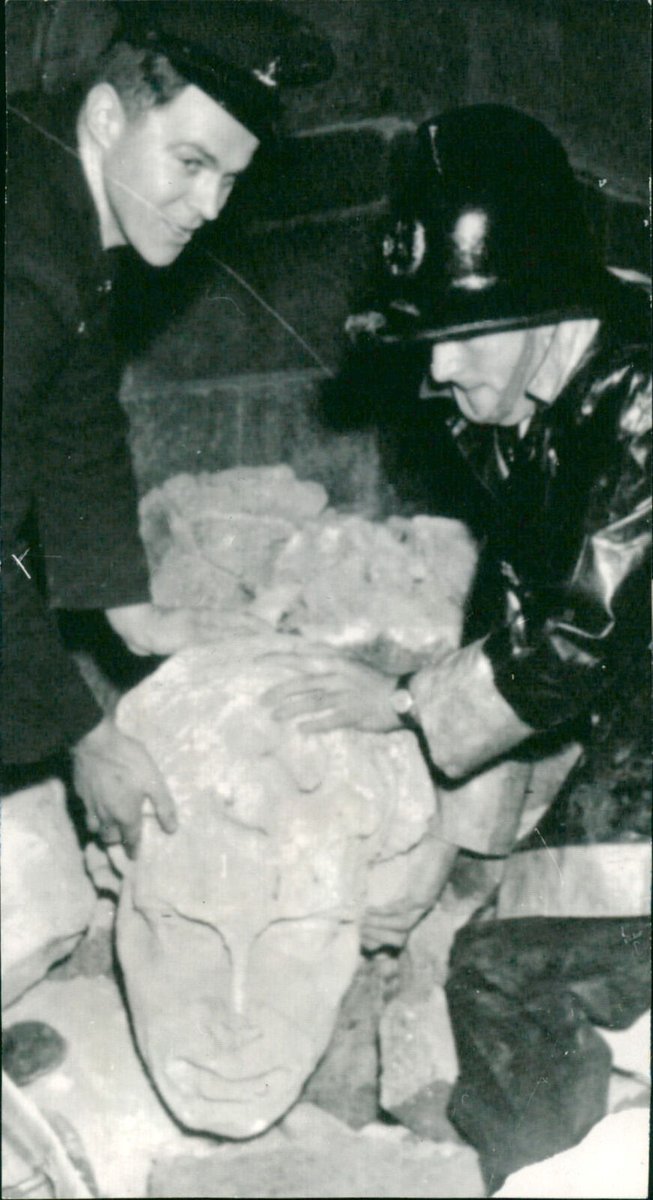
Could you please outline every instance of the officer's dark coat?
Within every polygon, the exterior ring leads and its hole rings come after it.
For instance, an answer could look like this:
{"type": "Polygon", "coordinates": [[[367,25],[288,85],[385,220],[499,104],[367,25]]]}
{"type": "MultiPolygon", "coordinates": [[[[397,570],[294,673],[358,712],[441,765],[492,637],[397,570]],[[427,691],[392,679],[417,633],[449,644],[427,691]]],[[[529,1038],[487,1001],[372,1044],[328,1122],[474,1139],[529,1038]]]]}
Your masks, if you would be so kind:
{"type": "Polygon", "coordinates": [[[126,440],[126,420],[117,398],[124,355],[112,315],[121,250],[102,251],[97,216],[76,151],[75,106],[13,98],[9,120],[9,157],[6,238],[2,510],[3,532],[3,761],[9,764],[33,763],[69,745],[90,730],[102,715],[61,641],[52,609],[102,609],[149,600],[148,573],[137,526],[136,492],[126,440]]]}

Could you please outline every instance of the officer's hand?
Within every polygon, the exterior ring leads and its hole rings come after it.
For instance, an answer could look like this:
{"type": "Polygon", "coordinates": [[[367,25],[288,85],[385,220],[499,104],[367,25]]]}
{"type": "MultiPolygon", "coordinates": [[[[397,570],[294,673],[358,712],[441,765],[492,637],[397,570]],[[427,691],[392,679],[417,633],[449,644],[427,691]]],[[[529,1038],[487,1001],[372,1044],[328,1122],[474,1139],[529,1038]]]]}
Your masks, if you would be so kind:
{"type": "Polygon", "coordinates": [[[149,603],[145,603],[106,609],[106,616],[113,629],[124,641],[131,652],[141,656],[155,655],[168,656],[188,646],[220,640],[229,637],[270,632],[270,626],[259,618],[246,612],[227,613],[207,608],[165,608],[149,603]]]}
{"type": "Polygon", "coordinates": [[[124,735],[109,718],[105,719],[75,745],[72,752],[74,787],[85,806],[88,829],[107,844],[122,842],[129,857],[135,857],[140,836],[143,803],[148,798],[163,831],[173,833],[177,827],[174,802],[156,766],[141,743],[124,735]]]}
{"type": "Polygon", "coordinates": [[[353,728],[366,732],[388,732],[400,728],[401,724],[391,701],[397,680],[363,664],[344,658],[337,653],[326,650],[309,654],[273,654],[262,656],[294,669],[294,677],[268,690],[262,697],[262,703],[271,709],[275,720],[296,720],[304,733],[323,732],[341,728],[353,728]]]}

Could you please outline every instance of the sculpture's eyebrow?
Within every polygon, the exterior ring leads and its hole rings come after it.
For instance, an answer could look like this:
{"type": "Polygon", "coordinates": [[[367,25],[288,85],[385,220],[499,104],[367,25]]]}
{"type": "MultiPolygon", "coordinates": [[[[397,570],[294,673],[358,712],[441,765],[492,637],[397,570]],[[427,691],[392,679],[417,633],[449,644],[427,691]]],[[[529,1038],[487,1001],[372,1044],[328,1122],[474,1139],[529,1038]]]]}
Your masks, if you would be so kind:
{"type": "Polygon", "coordinates": [[[219,932],[214,920],[198,915],[193,909],[180,907],[172,901],[150,893],[144,896],[140,895],[135,907],[147,917],[157,917],[161,919],[169,919],[175,916],[192,924],[202,925],[219,932]]]}
{"type": "Polygon", "coordinates": [[[308,922],[312,920],[325,920],[330,921],[336,924],[349,924],[355,921],[357,917],[357,913],[353,909],[350,913],[346,909],[340,908],[330,908],[301,914],[287,915],[281,915],[276,917],[269,922],[270,925],[289,923],[308,922]]]}

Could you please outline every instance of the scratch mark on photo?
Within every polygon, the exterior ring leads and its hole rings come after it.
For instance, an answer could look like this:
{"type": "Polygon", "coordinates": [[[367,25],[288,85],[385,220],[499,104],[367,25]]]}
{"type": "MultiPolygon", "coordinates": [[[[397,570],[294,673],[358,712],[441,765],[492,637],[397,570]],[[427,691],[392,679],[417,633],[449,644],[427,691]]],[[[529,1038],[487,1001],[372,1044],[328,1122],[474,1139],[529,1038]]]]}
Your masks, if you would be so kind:
{"type": "Polygon", "coordinates": [[[14,554],[12,554],[12,557],[16,563],[24,573],[28,579],[32,578],[26,567],[25,567],[23,563],[23,559],[29,554],[29,548],[27,548],[19,558],[14,554]]]}

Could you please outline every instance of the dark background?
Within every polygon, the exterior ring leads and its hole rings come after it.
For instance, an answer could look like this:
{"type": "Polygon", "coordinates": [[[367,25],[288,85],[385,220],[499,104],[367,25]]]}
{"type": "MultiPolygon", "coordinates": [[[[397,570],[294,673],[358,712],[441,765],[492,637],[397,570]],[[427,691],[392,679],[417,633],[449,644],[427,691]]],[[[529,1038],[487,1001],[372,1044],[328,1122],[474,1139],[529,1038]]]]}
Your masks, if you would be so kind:
{"type": "MultiPolygon", "coordinates": [[[[331,40],[337,56],[337,70],[328,82],[289,96],[287,128],[293,135],[276,170],[258,168],[229,215],[221,218],[208,246],[242,274],[333,368],[339,358],[342,321],[369,259],[369,242],[386,198],[389,160],[412,124],[450,105],[488,101],[512,103],[544,121],[561,139],[586,183],[609,262],[648,271],[647,183],[649,173],[650,11],[647,0],[289,0],[288,7],[311,19],[331,40]]],[[[149,356],[148,378],[204,379],[247,372],[316,366],[315,361],[238,283],[214,266],[206,296],[149,356]]],[[[8,93],[42,84],[50,91],[73,79],[100,49],[112,26],[111,4],[106,0],[9,0],[6,5],[8,93]]],[[[221,0],[204,0],[213,20],[221,0]]]]}

